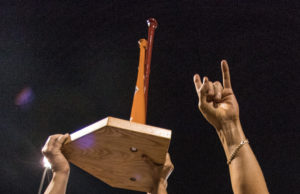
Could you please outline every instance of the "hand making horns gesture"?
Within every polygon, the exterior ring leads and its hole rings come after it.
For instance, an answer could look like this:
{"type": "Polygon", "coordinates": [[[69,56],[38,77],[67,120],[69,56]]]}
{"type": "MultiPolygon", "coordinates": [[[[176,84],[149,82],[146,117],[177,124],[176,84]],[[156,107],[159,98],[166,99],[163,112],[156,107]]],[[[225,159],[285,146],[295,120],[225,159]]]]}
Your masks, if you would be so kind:
{"type": "Polygon", "coordinates": [[[221,60],[221,65],[223,81],[223,86],[219,81],[212,82],[205,76],[202,83],[198,74],[194,74],[194,83],[199,99],[199,109],[208,122],[213,125],[216,129],[225,152],[229,168],[233,193],[238,194],[263,194],[268,193],[268,191],[262,171],[248,142],[243,131],[239,118],[239,107],[231,86],[230,76],[228,64],[225,60],[221,60]]]}
{"type": "Polygon", "coordinates": [[[229,69],[227,62],[228,61],[222,60],[221,65],[223,81],[223,86],[219,81],[211,82],[206,75],[203,79],[203,84],[198,73],[194,75],[194,82],[195,86],[199,99],[199,103],[198,105],[201,112],[208,122],[214,126],[218,130],[222,129],[222,125],[228,121],[234,121],[239,120],[239,109],[238,104],[233,92],[231,85],[229,69]]]}

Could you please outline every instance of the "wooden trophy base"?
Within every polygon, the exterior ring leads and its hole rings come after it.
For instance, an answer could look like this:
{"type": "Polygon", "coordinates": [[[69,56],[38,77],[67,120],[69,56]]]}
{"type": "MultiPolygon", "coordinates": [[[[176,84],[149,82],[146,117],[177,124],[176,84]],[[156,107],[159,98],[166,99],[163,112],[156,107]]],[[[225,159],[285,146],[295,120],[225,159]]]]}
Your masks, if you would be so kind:
{"type": "Polygon", "coordinates": [[[109,185],[113,187],[126,189],[145,192],[150,192],[156,183],[153,176],[153,167],[147,163],[143,157],[145,155],[157,165],[162,167],[165,161],[166,154],[168,150],[171,138],[171,130],[164,129],[142,124],[132,122],[111,117],[108,117],[91,125],[71,134],[71,140],[64,145],[62,150],[65,156],[70,162],[109,185]]]}

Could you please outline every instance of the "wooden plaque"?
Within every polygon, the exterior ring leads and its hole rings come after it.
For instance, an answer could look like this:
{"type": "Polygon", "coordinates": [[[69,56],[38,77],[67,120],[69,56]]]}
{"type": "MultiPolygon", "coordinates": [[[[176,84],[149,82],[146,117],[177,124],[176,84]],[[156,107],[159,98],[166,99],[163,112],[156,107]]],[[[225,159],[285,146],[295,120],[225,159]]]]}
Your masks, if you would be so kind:
{"type": "Polygon", "coordinates": [[[165,157],[168,150],[171,138],[171,130],[164,129],[132,122],[111,117],[108,117],[89,126],[71,134],[71,140],[63,146],[63,152],[65,156],[70,162],[92,175],[113,187],[139,191],[146,192],[150,192],[156,183],[152,176],[153,172],[152,166],[144,160],[142,156],[145,155],[155,163],[163,165],[165,161],[165,157]]]}

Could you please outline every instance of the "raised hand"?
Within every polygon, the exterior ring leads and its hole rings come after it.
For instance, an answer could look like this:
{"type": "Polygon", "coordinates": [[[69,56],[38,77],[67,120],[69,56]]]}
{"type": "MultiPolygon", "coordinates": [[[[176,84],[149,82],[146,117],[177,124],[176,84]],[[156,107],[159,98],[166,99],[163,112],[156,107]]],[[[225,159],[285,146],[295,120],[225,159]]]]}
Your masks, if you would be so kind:
{"type": "Polygon", "coordinates": [[[209,81],[208,77],[205,76],[202,83],[199,75],[197,74],[194,75],[194,82],[195,86],[199,99],[199,109],[208,122],[214,126],[217,130],[221,130],[223,124],[229,121],[235,121],[239,120],[239,109],[238,104],[233,92],[231,85],[229,69],[227,62],[225,60],[221,60],[221,65],[223,80],[223,85],[218,81],[213,82],[209,81]]]}
{"type": "Polygon", "coordinates": [[[49,136],[42,150],[43,155],[47,158],[51,165],[52,170],[53,174],[51,181],[48,186],[44,194],[65,194],[69,177],[70,167],[68,162],[64,156],[61,151],[62,146],[66,140],[67,141],[70,137],[69,134],[61,135],[63,134],[58,134],[50,136],[49,136]]]}
{"type": "Polygon", "coordinates": [[[194,75],[194,83],[199,99],[199,109],[208,122],[215,127],[225,152],[227,159],[227,164],[229,164],[229,168],[233,192],[237,194],[251,194],[256,193],[263,194],[268,193],[268,191],[261,169],[249,144],[240,144],[246,140],[246,138],[241,125],[239,117],[239,107],[231,86],[230,76],[228,64],[225,60],[221,60],[221,65],[223,80],[223,84],[217,81],[216,82],[212,82],[205,76],[202,83],[198,74],[194,75]]]}
{"type": "Polygon", "coordinates": [[[70,137],[69,134],[61,135],[63,134],[55,134],[57,135],[53,135],[49,136],[42,150],[43,155],[47,158],[51,165],[53,172],[69,172],[70,167],[68,162],[62,153],[61,150],[63,143],[70,137]]]}

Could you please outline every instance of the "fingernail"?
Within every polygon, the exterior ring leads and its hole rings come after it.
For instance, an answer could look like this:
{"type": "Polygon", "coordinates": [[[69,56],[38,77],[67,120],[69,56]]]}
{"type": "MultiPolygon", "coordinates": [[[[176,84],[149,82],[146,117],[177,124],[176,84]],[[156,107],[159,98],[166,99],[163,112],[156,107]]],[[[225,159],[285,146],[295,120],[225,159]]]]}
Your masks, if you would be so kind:
{"type": "Polygon", "coordinates": [[[194,80],[195,82],[199,80],[198,79],[196,75],[194,75],[194,80]]]}

